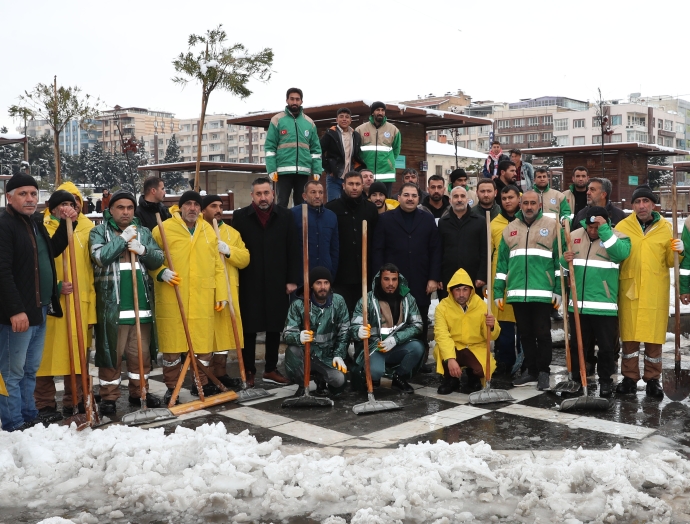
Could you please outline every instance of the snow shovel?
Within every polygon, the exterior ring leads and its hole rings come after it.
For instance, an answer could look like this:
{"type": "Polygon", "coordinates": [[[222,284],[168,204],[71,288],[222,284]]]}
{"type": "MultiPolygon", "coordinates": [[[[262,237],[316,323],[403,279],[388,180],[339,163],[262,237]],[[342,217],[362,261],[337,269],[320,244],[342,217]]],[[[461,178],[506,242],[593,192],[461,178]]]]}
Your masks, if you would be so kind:
{"type": "MultiPolygon", "coordinates": [[[[231,288],[224,255],[219,253],[224,270],[228,297],[228,306],[233,334],[234,336],[241,379],[242,381],[242,388],[238,393],[238,403],[246,402],[275,395],[266,390],[259,388],[248,388],[246,380],[246,375],[242,351],[242,346],[239,337],[235,311],[232,297],[231,288]]],[[[220,232],[217,221],[214,217],[213,222],[213,226],[218,240],[221,240],[220,232]]]]}
{"type": "MultiPolygon", "coordinates": [[[[560,411],[588,410],[597,410],[604,411],[609,409],[611,405],[607,399],[599,397],[592,397],[588,396],[588,391],[585,360],[582,339],[582,335],[580,323],[579,308],[573,261],[569,261],[569,274],[571,294],[573,304],[576,333],[578,348],[578,354],[581,380],[583,392],[583,396],[563,400],[560,405],[560,411]]],[[[565,226],[566,241],[569,249],[571,245],[570,228],[568,221],[566,221],[565,226]]]]}
{"type": "MultiPolygon", "coordinates": [[[[675,317],[675,362],[674,369],[662,369],[663,385],[663,390],[667,397],[673,401],[681,401],[688,397],[690,393],[690,370],[685,369],[681,369],[680,336],[680,309],[679,258],[678,253],[674,253],[675,317]]],[[[672,213],[673,235],[674,240],[678,238],[677,227],[677,203],[676,172],[674,167],[674,173],[672,189],[672,213]]]]}
{"type": "MultiPolygon", "coordinates": [[[[471,393],[468,400],[470,404],[484,404],[500,402],[514,401],[515,400],[507,390],[499,389],[491,389],[491,331],[487,325],[486,348],[485,387],[483,390],[471,393]]],[[[487,312],[491,312],[492,296],[492,274],[491,251],[492,240],[491,233],[491,222],[490,211],[486,211],[487,256],[487,282],[486,286],[488,303],[487,312]]]]}
{"type": "MultiPolygon", "coordinates": [[[[233,391],[225,391],[206,400],[203,393],[203,388],[200,382],[196,356],[194,352],[189,328],[179,287],[176,284],[174,287],[188,348],[188,356],[185,360],[169,403],[168,408],[173,415],[178,415],[191,412],[208,407],[232,401],[237,399],[237,394],[233,391]],[[193,374],[193,378],[197,385],[199,400],[180,405],[176,405],[178,395],[191,363],[193,374]]],[[[156,219],[169,269],[174,272],[173,262],[170,253],[165,231],[159,213],[156,213],[156,219]]]]}
{"type": "Polygon", "coordinates": [[[135,252],[130,252],[131,258],[131,267],[133,298],[135,314],[135,321],[138,355],[141,408],[141,410],[125,414],[121,419],[122,423],[128,425],[137,425],[149,423],[154,421],[163,420],[175,417],[167,408],[148,408],[146,399],[147,395],[145,384],[145,378],[141,329],[139,314],[138,294],[137,271],[137,258],[135,252]]]}
{"type": "MultiPolygon", "coordinates": [[[[284,400],[282,403],[282,408],[323,407],[332,407],[334,404],[333,400],[327,398],[311,396],[309,390],[311,365],[310,342],[304,343],[304,394],[299,397],[292,397],[284,400]]],[[[308,209],[307,204],[302,204],[302,240],[303,262],[303,280],[304,286],[303,291],[304,313],[304,330],[310,330],[310,304],[309,281],[308,240],[308,209]]]]}
{"type": "MultiPolygon", "coordinates": [[[[353,406],[353,411],[356,415],[360,415],[401,409],[403,407],[392,401],[377,401],[374,396],[373,391],[373,384],[370,369],[369,338],[364,340],[363,355],[368,397],[368,401],[353,406]]],[[[367,220],[362,221],[362,310],[363,326],[368,325],[368,305],[367,282],[367,220]]]]}
{"type": "MultiPolygon", "coordinates": [[[[74,242],[73,235],[73,225],[71,219],[66,219],[66,223],[68,238],[69,259],[73,289],[72,297],[74,305],[75,318],[77,327],[77,339],[81,373],[83,399],[85,410],[84,422],[77,427],[78,432],[90,426],[91,427],[102,425],[97,409],[92,389],[89,382],[88,363],[85,353],[85,346],[82,326],[81,303],[74,242]]],[[[73,400],[78,396],[75,388],[73,391],[73,400]]],[[[71,325],[68,325],[68,331],[71,335],[71,325]]]]}
{"type": "MultiPolygon", "coordinates": [[[[564,326],[565,344],[566,362],[568,373],[568,380],[556,384],[550,391],[556,393],[556,392],[575,393],[580,390],[581,384],[572,380],[572,366],[570,352],[569,330],[568,317],[568,307],[564,272],[564,268],[560,267],[561,296],[563,297],[564,305],[564,326]]],[[[560,221],[557,226],[559,262],[562,256],[561,233],[560,221]]]]}

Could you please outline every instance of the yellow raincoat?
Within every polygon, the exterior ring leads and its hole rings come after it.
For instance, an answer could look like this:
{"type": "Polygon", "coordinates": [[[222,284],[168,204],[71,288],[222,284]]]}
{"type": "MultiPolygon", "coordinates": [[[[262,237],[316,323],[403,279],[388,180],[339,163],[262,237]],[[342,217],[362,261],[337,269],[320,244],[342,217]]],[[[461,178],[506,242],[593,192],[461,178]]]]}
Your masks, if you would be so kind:
{"type": "MultiPolygon", "coordinates": [[[[89,234],[94,225],[84,214],[80,213],[74,233],[77,272],[81,298],[82,327],[86,350],[91,346],[91,339],[88,335],[88,325],[97,323],[96,306],[96,299],[93,270],[91,263],[89,248],[89,234]]],[[[46,327],[46,334],[42,359],[37,376],[61,376],[70,374],[67,335],[67,324],[66,313],[61,317],[47,316],[46,327]]],[[[60,300],[63,313],[65,312],[65,302],[69,297],[71,309],[71,318],[75,371],[77,375],[81,373],[80,362],[78,353],[76,316],[71,296],[60,294],[60,300]]],[[[50,216],[50,211],[45,209],[43,223],[52,238],[59,225],[60,221],[50,216]]],[[[68,276],[63,276],[63,268],[62,255],[54,259],[58,281],[72,281],[68,258],[68,276]]],[[[82,202],[83,198],[78,188],[71,182],[66,182],[60,185],[57,189],[68,191],[82,202]]]]}
{"type": "MultiPolygon", "coordinates": [[[[498,214],[491,222],[492,250],[492,286],[495,279],[498,257],[498,251],[503,234],[504,229],[508,226],[509,222],[502,214],[498,214]]],[[[497,297],[492,297],[492,313],[498,321],[516,322],[512,305],[508,304],[504,293],[504,311],[499,310],[494,301],[497,297]]]]}
{"type": "Polygon", "coordinates": [[[615,229],[629,236],[631,241],[631,249],[630,256],[620,264],[620,283],[618,297],[620,332],[621,340],[661,344],[665,342],[669,311],[670,268],[674,266],[674,255],[671,248],[672,228],[669,222],[654,211],[654,222],[644,234],[634,212],[617,224],[615,229]]]}
{"type": "MultiPolygon", "coordinates": [[[[214,307],[216,302],[227,300],[227,290],[223,268],[219,257],[217,239],[212,225],[208,224],[200,213],[192,235],[181,217],[177,206],[173,206],[170,210],[173,217],[162,223],[175,270],[182,280],[179,286],[186,317],[189,325],[194,352],[198,354],[210,353],[214,351],[214,307]]],[[[174,287],[155,278],[168,266],[164,265],[150,273],[155,279],[154,289],[155,295],[155,316],[157,325],[159,350],[163,353],[182,353],[187,351],[187,342],[174,287]]],[[[152,231],[153,239],[163,248],[159,226],[152,231]]]]}
{"type": "MultiPolygon", "coordinates": [[[[449,296],[443,299],[436,308],[435,317],[434,336],[436,343],[434,350],[434,356],[437,363],[437,373],[444,374],[443,361],[456,357],[455,349],[468,348],[481,364],[486,375],[486,338],[487,328],[486,323],[487,306],[485,302],[473,292],[468,302],[466,311],[456,302],[451,293],[451,288],[461,284],[473,287],[473,283],[467,272],[461,268],[455,272],[448,285],[449,296]]],[[[500,327],[497,322],[491,334],[491,340],[496,340],[500,333],[500,327]]],[[[490,360],[492,372],[497,365],[492,355],[490,360]]]]}
{"type": "MultiPolygon", "coordinates": [[[[243,333],[240,313],[238,292],[239,284],[239,270],[248,266],[250,259],[250,254],[243,241],[239,232],[225,223],[221,223],[219,227],[221,240],[230,246],[230,258],[224,257],[229,279],[239,338],[243,347],[243,333]]],[[[221,312],[215,312],[215,350],[222,351],[229,349],[236,349],[230,319],[229,308],[224,308],[221,312]]]]}

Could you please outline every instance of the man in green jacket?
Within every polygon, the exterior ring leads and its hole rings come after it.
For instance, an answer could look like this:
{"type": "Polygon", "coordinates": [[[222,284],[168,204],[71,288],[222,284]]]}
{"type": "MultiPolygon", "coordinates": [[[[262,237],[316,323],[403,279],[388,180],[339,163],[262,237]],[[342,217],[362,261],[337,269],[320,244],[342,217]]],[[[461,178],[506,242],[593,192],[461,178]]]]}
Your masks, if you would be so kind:
{"type": "Polygon", "coordinates": [[[526,370],[521,377],[513,381],[513,386],[524,386],[537,384],[539,390],[549,390],[550,365],[552,357],[552,347],[550,313],[554,307],[561,307],[560,282],[555,276],[559,266],[557,226],[556,220],[546,217],[540,209],[539,194],[534,190],[528,190],[521,196],[521,209],[503,231],[498,252],[498,259],[493,291],[497,307],[502,311],[504,292],[507,301],[513,308],[524,352],[526,370]]]}
{"type": "Polygon", "coordinates": [[[329,388],[332,393],[341,392],[345,383],[345,375],[347,368],[344,361],[349,341],[349,313],[344,300],[340,295],[331,292],[332,275],[327,268],[319,266],[312,269],[309,274],[309,288],[303,288],[303,296],[298,298],[290,304],[283,335],[288,346],[285,355],[285,366],[288,377],[299,386],[295,396],[302,396],[304,392],[304,344],[310,343],[311,367],[317,386],[317,395],[326,395],[329,388]],[[304,319],[305,291],[309,291],[310,309],[310,323],[309,330],[305,330],[304,319]]]}
{"type": "MultiPolygon", "coordinates": [[[[152,238],[150,230],[142,226],[134,215],[136,204],[133,194],[120,189],[112,195],[102,223],[91,230],[89,238],[89,247],[94,268],[94,277],[96,292],[96,307],[98,322],[95,327],[96,343],[96,365],[99,369],[101,404],[101,413],[113,415],[116,411],[116,402],[119,397],[120,373],[122,357],[126,355],[129,384],[129,404],[135,406],[140,406],[140,390],[139,361],[135,320],[131,257],[130,252],[136,253],[138,259],[136,268],[139,314],[141,328],[142,346],[147,349],[144,358],[145,381],[151,368],[151,360],[155,353],[148,350],[154,337],[153,298],[149,295],[150,284],[147,272],[142,270],[141,263],[148,270],[158,269],[164,262],[163,252],[152,238]]],[[[149,392],[146,399],[147,407],[160,407],[160,399],[149,392]]],[[[144,386],[148,391],[148,381],[144,386]]]]}
{"type": "Polygon", "coordinates": [[[311,175],[318,181],[322,172],[321,146],[316,126],[312,119],[305,115],[302,108],[303,94],[299,88],[290,88],[287,92],[286,107],[284,111],[275,115],[270,122],[265,142],[266,168],[273,181],[277,183],[278,205],[288,207],[291,192],[294,206],[302,204],[302,195],[305,184],[311,175]]]}
{"type": "Polygon", "coordinates": [[[386,106],[383,102],[377,101],[370,106],[371,114],[368,121],[359,126],[356,130],[361,135],[361,157],[366,166],[374,173],[375,181],[385,183],[388,192],[386,197],[390,198],[392,185],[396,178],[395,160],[399,156],[401,148],[401,135],[397,127],[386,120],[386,106]]]}
{"type": "Polygon", "coordinates": [[[539,167],[535,170],[533,190],[539,194],[543,215],[561,221],[565,218],[571,218],[571,208],[563,193],[554,189],[550,188],[548,175],[548,171],[544,168],[539,167]]]}

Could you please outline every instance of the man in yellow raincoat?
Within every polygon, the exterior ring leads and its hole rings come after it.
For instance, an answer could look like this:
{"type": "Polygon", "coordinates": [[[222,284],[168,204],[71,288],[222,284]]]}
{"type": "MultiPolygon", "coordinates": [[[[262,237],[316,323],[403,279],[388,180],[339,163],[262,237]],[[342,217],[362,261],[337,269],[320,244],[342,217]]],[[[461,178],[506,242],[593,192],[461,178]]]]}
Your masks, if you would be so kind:
{"type": "MultiPolygon", "coordinates": [[[[496,340],[500,333],[500,326],[496,323],[495,318],[488,310],[485,302],[474,291],[474,283],[467,272],[461,268],[456,271],[447,286],[450,294],[439,303],[436,310],[434,332],[436,344],[434,352],[437,365],[437,372],[444,375],[443,381],[438,390],[438,394],[445,395],[451,393],[459,388],[462,368],[466,369],[468,380],[461,392],[470,393],[480,390],[485,381],[486,351],[487,328],[491,330],[490,335],[492,340],[496,340]]],[[[490,359],[491,370],[495,369],[496,363],[492,355],[490,359]]]]}
{"type": "Polygon", "coordinates": [[[218,223],[221,240],[218,244],[218,250],[224,260],[232,296],[232,304],[234,308],[238,337],[241,347],[237,349],[232,329],[229,312],[225,310],[217,311],[214,317],[214,350],[212,360],[212,367],[214,375],[228,388],[237,388],[241,386],[239,379],[229,377],[227,373],[227,358],[229,349],[242,350],[243,344],[243,335],[238,296],[239,282],[239,269],[243,269],[249,264],[250,254],[237,230],[222,221],[223,206],[219,195],[205,195],[202,200],[202,213],[205,221],[212,225],[215,218],[218,223]]]}
{"type": "MultiPolygon", "coordinates": [[[[43,223],[52,238],[59,225],[58,212],[59,207],[68,206],[74,208],[79,215],[77,224],[73,234],[81,299],[80,301],[82,316],[81,328],[88,349],[91,341],[88,335],[88,326],[96,323],[96,299],[93,272],[89,249],[89,234],[94,225],[82,212],[83,196],[77,187],[71,182],[65,182],[59,186],[51,196],[44,214],[43,223]]],[[[57,410],[55,376],[64,376],[63,415],[70,416],[73,412],[74,393],[71,387],[67,331],[67,315],[61,317],[48,316],[46,323],[46,336],[41,364],[37,374],[36,386],[34,397],[40,417],[47,423],[61,420],[62,416],[57,410]]],[[[73,354],[77,384],[77,399],[79,409],[83,414],[84,410],[82,397],[80,360],[78,353],[76,317],[73,306],[70,319],[73,344],[73,354]]],[[[63,311],[67,300],[73,304],[71,295],[72,291],[71,274],[63,275],[63,254],[55,259],[57,277],[60,290],[60,299],[63,311]]]]}
{"type": "MultiPolygon", "coordinates": [[[[171,271],[166,265],[155,271],[156,279],[154,287],[156,308],[155,315],[158,331],[159,348],[163,355],[163,378],[168,389],[163,402],[168,404],[182,367],[182,354],[188,351],[187,341],[173,284],[178,286],[189,328],[194,352],[198,355],[201,365],[210,366],[214,348],[215,311],[220,311],[226,306],[228,297],[223,267],[219,258],[218,242],[213,227],[204,220],[201,213],[202,197],[197,192],[188,191],[181,195],[178,206],[173,206],[170,210],[173,217],[162,223],[175,272],[171,271]]],[[[208,383],[208,377],[199,369],[200,381],[206,396],[218,393],[217,387],[208,383]]],[[[159,225],[153,231],[153,237],[160,247],[164,247],[159,225]]],[[[190,392],[198,394],[195,381],[190,392]]]]}
{"type": "Polygon", "coordinates": [[[658,198],[647,184],[636,187],[631,198],[634,213],[618,223],[615,229],[627,235],[631,241],[631,254],[620,266],[620,283],[618,296],[620,335],[623,345],[621,372],[625,378],[617,385],[616,392],[622,394],[635,394],[640,377],[639,364],[640,343],[644,342],[645,346],[643,379],[646,383],[646,395],[661,399],[664,395],[660,380],[662,365],[662,345],[665,341],[669,310],[670,269],[674,263],[674,251],[683,254],[683,244],[680,239],[674,240],[670,223],[653,210],[658,198]]]}

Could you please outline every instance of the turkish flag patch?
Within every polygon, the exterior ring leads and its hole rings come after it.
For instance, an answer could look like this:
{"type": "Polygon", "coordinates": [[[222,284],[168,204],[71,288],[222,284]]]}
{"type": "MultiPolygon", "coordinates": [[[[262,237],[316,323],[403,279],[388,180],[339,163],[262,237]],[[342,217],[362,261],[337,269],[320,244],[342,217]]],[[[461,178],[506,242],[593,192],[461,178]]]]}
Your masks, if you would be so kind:
{"type": "Polygon", "coordinates": [[[511,231],[510,234],[511,238],[513,236],[517,236],[518,232],[519,231],[511,231]]]}
{"type": "Polygon", "coordinates": [[[365,132],[364,135],[366,137],[370,136],[370,133],[369,132],[365,132]]]}
{"type": "Polygon", "coordinates": [[[577,244],[581,243],[581,239],[574,239],[574,244],[577,244]]]}
{"type": "Polygon", "coordinates": [[[285,135],[287,134],[287,130],[281,130],[281,135],[285,135]]]}

